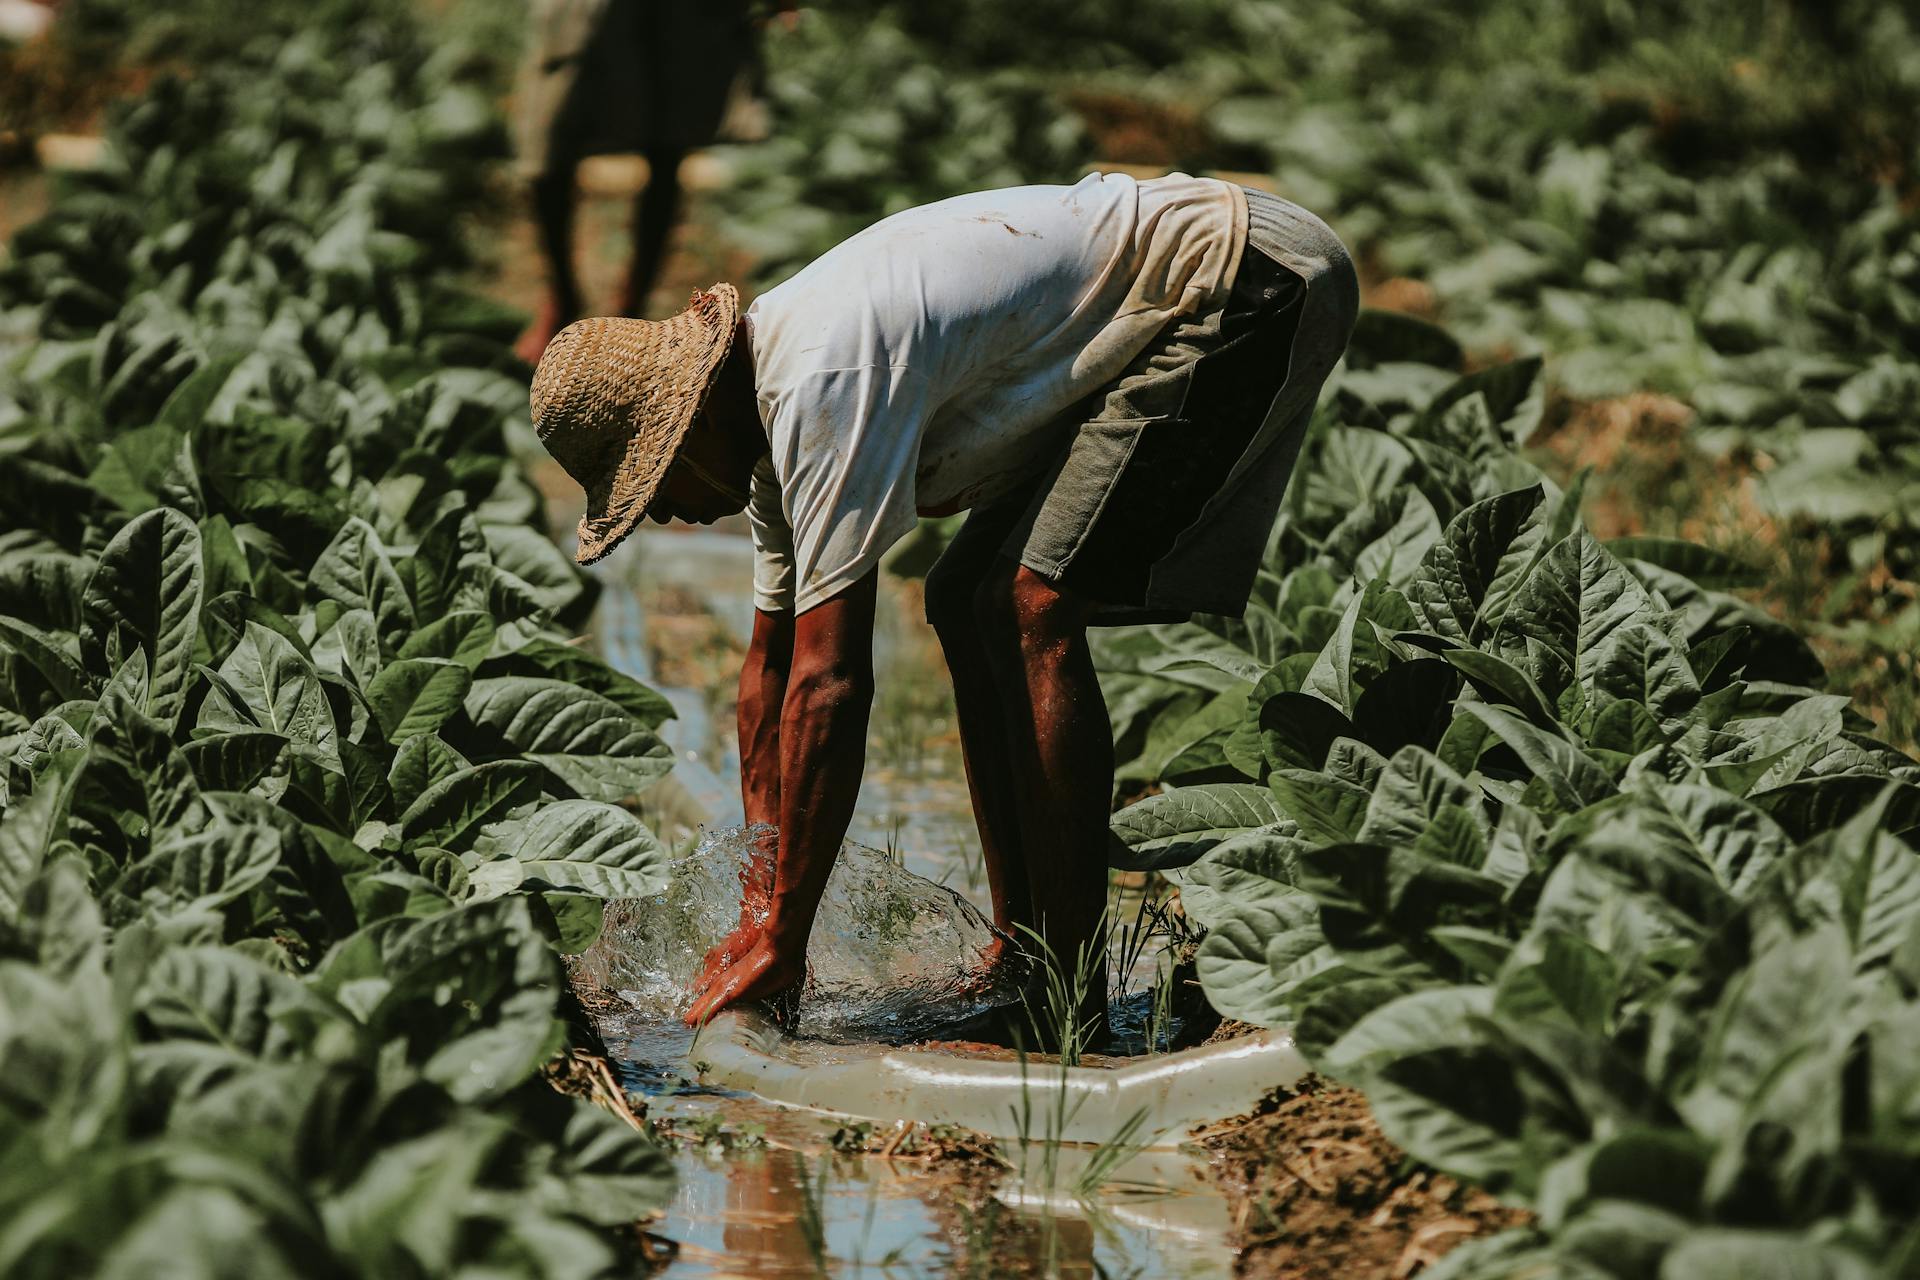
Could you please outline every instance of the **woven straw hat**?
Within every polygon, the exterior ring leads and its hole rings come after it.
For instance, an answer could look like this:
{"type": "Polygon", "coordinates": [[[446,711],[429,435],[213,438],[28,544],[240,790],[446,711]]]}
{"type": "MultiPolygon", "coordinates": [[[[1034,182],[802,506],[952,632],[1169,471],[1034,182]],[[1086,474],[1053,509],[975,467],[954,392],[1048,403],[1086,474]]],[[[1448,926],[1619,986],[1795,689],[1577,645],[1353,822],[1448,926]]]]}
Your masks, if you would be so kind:
{"type": "Polygon", "coordinates": [[[731,285],[720,283],[694,294],[688,307],[673,318],[658,322],[615,317],[589,318],[570,325],[553,338],[539,362],[530,390],[533,423],[546,449],[587,493],[587,510],[578,527],[577,562],[589,565],[608,554],[639,524],[701,407],[730,348],[738,318],[738,294],[731,285]]]}

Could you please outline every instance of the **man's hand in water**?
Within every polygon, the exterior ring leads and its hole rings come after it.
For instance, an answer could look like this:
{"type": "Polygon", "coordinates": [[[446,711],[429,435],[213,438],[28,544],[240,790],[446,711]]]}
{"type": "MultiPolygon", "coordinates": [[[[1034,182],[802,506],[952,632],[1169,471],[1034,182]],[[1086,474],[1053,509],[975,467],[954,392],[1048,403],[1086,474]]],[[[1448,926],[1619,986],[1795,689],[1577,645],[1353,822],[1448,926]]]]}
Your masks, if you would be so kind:
{"type": "Polygon", "coordinates": [[[695,1001],[685,1020],[689,1026],[699,1027],[721,1010],[737,1002],[767,999],[781,994],[801,983],[805,973],[805,955],[804,942],[797,946],[778,944],[772,934],[763,933],[748,951],[705,984],[704,991],[695,1001]]]}
{"type": "Polygon", "coordinates": [[[697,1004],[717,977],[752,950],[764,934],[764,924],[758,921],[744,921],[711,948],[703,959],[701,970],[694,983],[692,993],[693,1001],[697,1004]]]}

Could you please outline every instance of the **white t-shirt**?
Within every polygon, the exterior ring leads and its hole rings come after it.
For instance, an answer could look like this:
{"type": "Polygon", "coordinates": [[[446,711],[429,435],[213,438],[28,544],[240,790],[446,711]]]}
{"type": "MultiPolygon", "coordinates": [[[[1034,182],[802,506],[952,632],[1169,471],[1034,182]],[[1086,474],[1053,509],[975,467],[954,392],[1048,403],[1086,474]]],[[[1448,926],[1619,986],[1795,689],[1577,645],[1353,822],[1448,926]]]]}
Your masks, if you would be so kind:
{"type": "Polygon", "coordinates": [[[763,611],[808,610],[864,576],[923,514],[947,514],[989,501],[1031,479],[1064,445],[1059,415],[1117,376],[1173,316],[1207,310],[1231,285],[1245,238],[1245,192],[1227,182],[1176,175],[1143,182],[1117,174],[1093,174],[1072,186],[1030,186],[966,195],[898,213],[845,241],[754,302],[747,314],[760,414],[771,451],[755,473],[749,514],[756,548],[755,602],[763,611]]]}

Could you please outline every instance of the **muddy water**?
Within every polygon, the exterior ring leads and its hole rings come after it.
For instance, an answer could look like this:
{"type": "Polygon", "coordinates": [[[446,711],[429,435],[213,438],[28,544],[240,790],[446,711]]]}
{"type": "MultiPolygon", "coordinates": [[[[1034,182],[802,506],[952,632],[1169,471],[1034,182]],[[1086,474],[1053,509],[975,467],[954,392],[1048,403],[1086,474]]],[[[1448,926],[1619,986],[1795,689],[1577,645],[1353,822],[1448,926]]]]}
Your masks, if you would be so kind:
{"type": "MultiPolygon", "coordinates": [[[[1226,1209],[1191,1158],[1179,1152],[1141,1153],[1092,1184],[1083,1182],[1086,1149],[1010,1144],[999,1152],[1004,1165],[836,1152],[838,1121],[695,1085],[699,1047],[684,1029],[631,1018],[602,1028],[626,1087],[649,1098],[649,1115],[675,1133],[679,1190],[654,1232],[678,1247],[669,1276],[1214,1276],[1231,1271],[1226,1209]]],[[[666,786],[647,798],[648,817],[668,838],[690,843],[693,831],[739,823],[738,764],[727,683],[751,626],[750,566],[745,538],[729,533],[642,530],[610,565],[596,630],[607,657],[672,697],[680,717],[666,728],[679,765],[666,786]],[[685,660],[689,646],[717,656],[705,665],[685,660]]],[[[943,669],[911,589],[887,580],[876,635],[877,698],[866,777],[850,839],[894,853],[905,867],[987,908],[987,894],[943,669]]],[[[1132,986],[1143,988],[1155,960],[1150,951],[1136,963],[1132,986]]],[[[885,1132],[866,1145],[886,1146],[885,1132]]]]}

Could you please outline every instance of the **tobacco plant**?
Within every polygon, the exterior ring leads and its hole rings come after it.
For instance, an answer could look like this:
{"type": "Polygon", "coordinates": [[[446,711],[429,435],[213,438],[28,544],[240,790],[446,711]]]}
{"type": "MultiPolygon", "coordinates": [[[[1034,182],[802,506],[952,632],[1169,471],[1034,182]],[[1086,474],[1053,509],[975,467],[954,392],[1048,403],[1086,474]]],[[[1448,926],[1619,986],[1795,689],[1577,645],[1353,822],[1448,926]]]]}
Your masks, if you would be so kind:
{"type": "Polygon", "coordinates": [[[1161,871],[1180,884],[1186,911],[1209,930],[1197,957],[1206,994],[1225,1015],[1290,1028],[1316,1068],[1362,1087],[1386,1131],[1413,1155],[1535,1208],[1539,1228],[1461,1253],[1451,1274],[1621,1276],[1800,1274],[1850,1276],[1914,1257],[1920,1148],[1912,1049],[1920,1023],[1920,764],[1874,740],[1795,634],[1721,588],[1746,579],[1741,564],[1683,541],[1594,538],[1579,521],[1577,493],[1560,492],[1514,452],[1541,410],[1535,361],[1456,376],[1458,350],[1442,332],[1403,317],[1368,312],[1325,404],[1247,616],[1131,632],[1108,644],[1105,679],[1133,776],[1162,789],[1115,814],[1115,865],[1161,871]]]}
{"type": "Polygon", "coordinates": [[[512,461],[505,429],[524,412],[524,376],[505,351],[518,319],[449,286],[461,249],[447,218],[469,204],[498,134],[485,99],[430,58],[409,21],[385,4],[353,4],[318,28],[286,14],[277,38],[187,81],[163,79],[118,117],[109,162],[18,237],[0,281],[8,331],[34,335],[7,356],[0,398],[0,965],[0,1269],[10,1275],[600,1273],[623,1263],[618,1227],[663,1202],[672,1174],[655,1145],[606,1112],[562,1098],[538,1074],[568,1038],[560,956],[596,936],[602,899],[657,891],[665,859],[651,832],[621,803],[671,766],[656,730],[667,702],[569,642],[593,602],[589,584],[541,531],[539,498],[512,461]]]}

